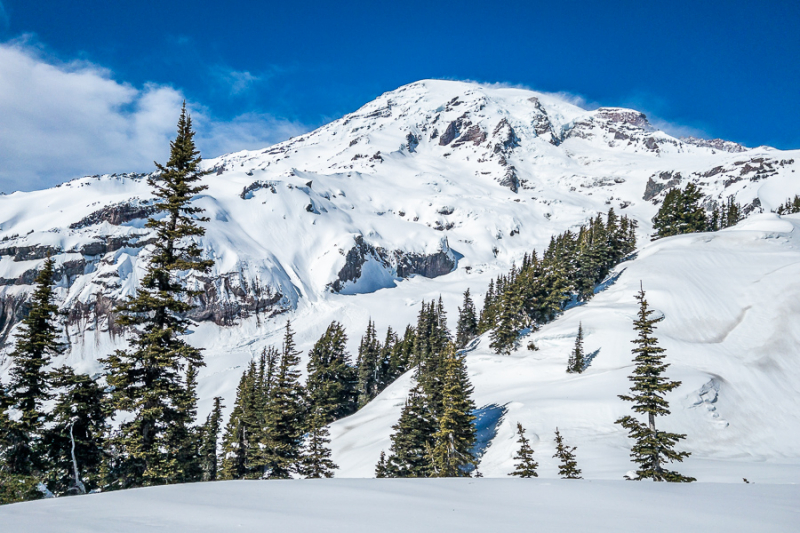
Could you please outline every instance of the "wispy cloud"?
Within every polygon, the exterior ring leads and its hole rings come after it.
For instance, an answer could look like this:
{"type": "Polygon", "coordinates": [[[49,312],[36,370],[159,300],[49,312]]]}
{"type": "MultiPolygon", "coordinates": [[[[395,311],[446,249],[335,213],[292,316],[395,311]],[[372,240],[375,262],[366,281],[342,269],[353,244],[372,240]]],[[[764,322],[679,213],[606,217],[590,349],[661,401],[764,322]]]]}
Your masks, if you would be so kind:
{"type": "Polygon", "coordinates": [[[212,67],[212,74],[225,89],[232,95],[240,95],[250,90],[255,85],[260,82],[264,81],[264,77],[259,75],[255,75],[248,71],[240,71],[220,66],[212,67]]]}
{"type": "MultiPolygon", "coordinates": [[[[107,69],[87,62],[61,63],[45,57],[37,47],[23,40],[0,44],[0,151],[2,158],[0,169],[0,191],[7,192],[46,187],[77,176],[96,173],[152,170],[154,160],[163,161],[168,155],[168,141],[174,134],[175,123],[184,95],[175,87],[153,84],[138,87],[114,80],[107,69]]],[[[206,158],[235,150],[259,148],[307,131],[305,125],[265,114],[247,113],[229,120],[218,120],[209,109],[189,102],[198,133],[198,146],[206,158]]]]}

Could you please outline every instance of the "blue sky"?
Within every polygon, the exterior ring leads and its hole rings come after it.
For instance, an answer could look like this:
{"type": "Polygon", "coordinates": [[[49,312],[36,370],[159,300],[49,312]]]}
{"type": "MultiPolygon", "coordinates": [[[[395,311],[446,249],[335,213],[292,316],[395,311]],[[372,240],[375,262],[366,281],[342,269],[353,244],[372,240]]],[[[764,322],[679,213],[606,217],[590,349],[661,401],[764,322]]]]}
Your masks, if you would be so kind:
{"type": "Polygon", "coordinates": [[[123,1],[0,0],[0,112],[11,118],[0,123],[0,176],[0,191],[36,188],[86,173],[152,169],[152,159],[165,159],[165,140],[173,132],[175,106],[186,97],[204,129],[199,142],[205,156],[265,145],[320,125],[355,109],[383,92],[423,78],[465,79],[516,84],[544,91],[565,91],[582,97],[589,104],[637,107],[673,132],[726,138],[751,146],[766,144],[781,148],[800,148],[800,1],[723,2],[588,2],[584,1],[536,2],[438,1],[369,2],[123,1]],[[44,145],[55,149],[41,154],[44,145]]]}

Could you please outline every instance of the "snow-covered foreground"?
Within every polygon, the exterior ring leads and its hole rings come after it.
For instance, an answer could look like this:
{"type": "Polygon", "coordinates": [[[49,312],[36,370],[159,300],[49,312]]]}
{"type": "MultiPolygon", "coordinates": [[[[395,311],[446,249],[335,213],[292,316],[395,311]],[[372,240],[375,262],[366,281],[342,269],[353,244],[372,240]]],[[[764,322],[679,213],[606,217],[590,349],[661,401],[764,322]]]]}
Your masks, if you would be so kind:
{"type": "MultiPolygon", "coordinates": [[[[743,477],[756,482],[800,483],[800,314],[800,217],[762,214],[721,232],[677,236],[642,246],[637,257],[616,267],[618,278],[586,304],[567,310],[562,317],[521,340],[519,350],[507,356],[493,354],[486,334],[466,358],[478,408],[493,405],[506,410],[478,467],[485,476],[503,477],[513,469],[513,456],[518,448],[515,432],[517,420],[526,427],[540,465],[539,476],[557,478],[553,434],[557,426],[569,444],[577,446],[578,465],[587,479],[621,479],[633,466],[629,459],[630,439],[613,421],[632,411],[617,395],[627,393],[632,366],[632,321],[638,308],[634,296],[643,283],[650,306],[665,317],[655,331],[671,365],[666,375],[683,383],[668,396],[673,414],[658,420],[658,428],[689,435],[680,447],[694,454],[675,469],[700,481],[741,482],[743,477]],[[580,322],[584,328],[586,353],[592,357],[590,367],[582,374],[567,374],[565,370],[580,322]],[[540,348],[536,352],[525,349],[531,339],[540,348]]],[[[341,468],[339,476],[372,477],[381,449],[389,453],[391,426],[397,422],[412,379],[406,374],[361,411],[332,425],[333,458],[341,468]]]]}
{"type": "Polygon", "coordinates": [[[161,531],[198,533],[235,531],[312,532],[407,532],[503,531],[616,532],[688,532],[692,531],[761,532],[795,531],[800,519],[800,487],[794,485],[744,484],[696,484],[682,485],[646,482],[495,479],[484,479],[235,481],[160,487],[0,506],[0,529],[9,532],[83,532],[88,533],[161,531]]]}

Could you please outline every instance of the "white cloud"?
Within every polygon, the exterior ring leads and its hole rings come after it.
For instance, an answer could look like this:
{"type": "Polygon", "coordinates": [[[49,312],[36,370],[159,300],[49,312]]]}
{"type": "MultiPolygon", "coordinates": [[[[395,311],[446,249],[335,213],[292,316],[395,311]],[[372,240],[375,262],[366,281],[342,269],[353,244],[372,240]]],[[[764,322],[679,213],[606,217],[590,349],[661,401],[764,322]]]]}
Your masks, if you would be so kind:
{"type": "MultiPolygon", "coordinates": [[[[34,48],[23,41],[0,44],[0,190],[7,192],[47,187],[73,177],[98,173],[152,170],[154,160],[164,161],[167,157],[183,95],[173,87],[151,84],[140,88],[113,80],[106,69],[83,62],[61,64],[45,60],[34,48]]],[[[228,151],[259,148],[308,130],[304,125],[261,114],[246,114],[229,121],[215,120],[208,109],[189,103],[196,127],[198,146],[206,159],[228,151]]]]}

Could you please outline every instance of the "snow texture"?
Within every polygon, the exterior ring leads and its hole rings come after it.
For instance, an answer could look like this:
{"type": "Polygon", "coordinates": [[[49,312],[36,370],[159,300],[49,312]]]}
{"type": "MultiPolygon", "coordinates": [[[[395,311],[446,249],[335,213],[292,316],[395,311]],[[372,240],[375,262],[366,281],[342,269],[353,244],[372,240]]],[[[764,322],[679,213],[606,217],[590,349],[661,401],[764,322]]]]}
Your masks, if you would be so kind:
{"type": "Polygon", "coordinates": [[[646,531],[654,533],[684,531],[766,532],[773,533],[796,531],[800,487],[762,484],[702,484],[679,485],[653,482],[493,479],[485,479],[236,481],[158,487],[0,506],[0,522],[4,531],[27,532],[137,533],[152,530],[193,533],[232,531],[253,532],[273,531],[294,532],[346,531],[356,533],[415,531],[419,533],[509,531],[613,532],[618,533],[646,531]]]}

